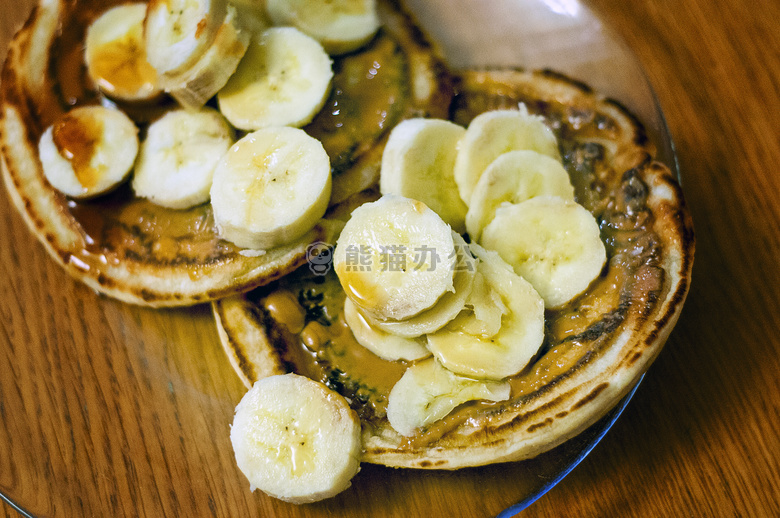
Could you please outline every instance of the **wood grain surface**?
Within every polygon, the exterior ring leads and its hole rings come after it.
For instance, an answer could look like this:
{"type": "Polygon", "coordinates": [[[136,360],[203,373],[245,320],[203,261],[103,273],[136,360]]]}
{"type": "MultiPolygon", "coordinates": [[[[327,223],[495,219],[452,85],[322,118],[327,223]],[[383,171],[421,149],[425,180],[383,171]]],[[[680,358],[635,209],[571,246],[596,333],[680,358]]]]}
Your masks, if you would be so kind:
{"type": "MultiPolygon", "coordinates": [[[[697,230],[697,253],[691,292],[676,329],[621,418],[593,452],[571,474],[527,510],[523,516],[780,516],[780,173],[780,3],[775,0],[636,0],[632,2],[590,1],[635,51],[655,88],[677,146],[684,187],[697,230]]],[[[251,493],[234,464],[227,426],[244,389],[221,352],[209,307],[159,311],[134,307],[100,297],[66,276],[29,232],[3,192],[0,203],[0,491],[35,516],[356,516],[374,500],[385,516],[493,516],[516,501],[523,488],[512,487],[513,477],[522,478],[529,466],[505,466],[451,473],[407,473],[366,465],[351,490],[330,501],[298,508],[251,493]]],[[[1,0],[0,51],[31,9],[33,0],[1,0]]],[[[0,502],[0,516],[16,516],[12,506],[0,502]]]]}

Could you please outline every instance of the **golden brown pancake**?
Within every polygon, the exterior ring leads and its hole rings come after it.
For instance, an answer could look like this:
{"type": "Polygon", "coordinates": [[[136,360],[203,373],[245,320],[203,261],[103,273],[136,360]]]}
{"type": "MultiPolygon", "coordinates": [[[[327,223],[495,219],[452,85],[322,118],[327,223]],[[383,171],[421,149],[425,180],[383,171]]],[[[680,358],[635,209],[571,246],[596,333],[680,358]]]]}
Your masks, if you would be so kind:
{"type": "MultiPolygon", "coordinates": [[[[305,263],[306,249],[312,242],[332,240],[336,226],[323,220],[297,242],[259,254],[246,252],[219,238],[209,203],[184,210],[166,209],[134,196],[128,184],[93,201],[75,201],[58,192],[45,180],[37,154],[37,143],[44,129],[71,107],[107,102],[88,78],[82,55],[85,29],[103,11],[120,2],[100,0],[43,1],[11,43],[2,75],[2,107],[0,129],[4,181],[10,197],[28,225],[56,261],[64,266],[69,273],[96,290],[127,302],[155,306],[189,305],[238,293],[269,283],[305,263]]],[[[331,96],[322,112],[305,130],[322,141],[331,158],[334,177],[332,203],[338,203],[376,181],[384,141],[389,130],[402,118],[425,115],[444,116],[453,94],[444,68],[409,20],[392,2],[379,2],[384,28],[366,48],[333,61],[335,74],[331,96]],[[384,64],[380,70],[374,66],[375,61],[384,64]]],[[[121,105],[142,127],[175,105],[169,98],[154,106],[121,105]]]]}
{"type": "MultiPolygon", "coordinates": [[[[588,209],[598,221],[609,259],[600,277],[585,292],[563,308],[547,311],[545,338],[538,354],[522,372],[510,378],[511,398],[501,403],[468,402],[411,438],[400,436],[389,424],[385,413],[389,392],[408,364],[382,360],[357,344],[341,314],[345,295],[332,271],[323,276],[322,260],[309,264],[282,279],[246,294],[215,302],[213,306],[224,348],[246,386],[265,376],[294,371],[320,381],[346,396],[361,417],[363,428],[363,461],[399,467],[450,469],[531,458],[574,436],[595,422],[624,397],[657,356],[676,321],[688,290],[694,247],[693,229],[679,186],[668,167],[652,159],[655,152],[640,123],[620,103],[602,97],[583,84],[550,71],[478,70],[462,72],[456,82],[456,96],[451,108],[451,119],[463,125],[485,110],[526,104],[530,112],[544,115],[558,137],[564,164],[574,185],[577,201],[588,209]]],[[[370,190],[351,200],[353,205],[375,198],[377,192],[370,190]]]]}

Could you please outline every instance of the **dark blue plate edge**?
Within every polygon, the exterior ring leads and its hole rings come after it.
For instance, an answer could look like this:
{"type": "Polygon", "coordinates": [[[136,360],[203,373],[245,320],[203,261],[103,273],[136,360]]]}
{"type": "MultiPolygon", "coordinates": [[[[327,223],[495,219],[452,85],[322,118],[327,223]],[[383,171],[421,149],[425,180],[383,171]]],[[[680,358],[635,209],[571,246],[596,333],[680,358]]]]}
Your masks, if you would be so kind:
{"type": "Polygon", "coordinates": [[[578,454],[557,477],[551,480],[541,487],[536,493],[529,496],[523,500],[499,513],[496,518],[510,518],[518,514],[530,506],[555,486],[573,470],[593,449],[601,440],[611,428],[620,416],[638,388],[644,376],[643,374],[631,390],[610,412],[609,417],[603,426],[578,454]]]}

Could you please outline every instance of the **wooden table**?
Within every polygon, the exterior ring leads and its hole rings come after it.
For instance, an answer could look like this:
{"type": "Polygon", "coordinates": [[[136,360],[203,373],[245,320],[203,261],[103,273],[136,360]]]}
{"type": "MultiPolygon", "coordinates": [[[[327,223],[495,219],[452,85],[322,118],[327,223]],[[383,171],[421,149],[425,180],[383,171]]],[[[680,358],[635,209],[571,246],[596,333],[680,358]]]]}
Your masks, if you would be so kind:
{"type": "MultiPolygon", "coordinates": [[[[638,0],[631,2],[591,1],[636,52],[656,90],[676,143],[687,197],[697,230],[696,262],[690,296],[675,331],[620,420],[586,460],[565,479],[526,511],[525,516],[780,516],[780,172],[780,3],[775,0],[687,0],[638,0]]],[[[0,489],[36,516],[142,515],[289,516],[290,506],[248,492],[247,484],[235,467],[227,433],[234,405],[245,391],[221,352],[208,307],[161,311],[133,307],[102,298],[67,277],[29,233],[4,194],[0,198],[0,379],[0,489]]],[[[304,516],[340,515],[353,498],[398,498],[426,515],[485,516],[501,511],[496,488],[503,472],[489,469],[470,491],[466,504],[450,509],[442,498],[423,499],[420,494],[448,495],[459,476],[446,474],[417,479],[422,490],[391,494],[381,486],[382,468],[367,466],[354,483],[362,489],[328,503],[297,509],[304,516]]],[[[32,0],[2,0],[0,41],[5,42],[28,12],[32,0]]],[[[11,506],[0,504],[2,516],[16,515],[11,506]]]]}

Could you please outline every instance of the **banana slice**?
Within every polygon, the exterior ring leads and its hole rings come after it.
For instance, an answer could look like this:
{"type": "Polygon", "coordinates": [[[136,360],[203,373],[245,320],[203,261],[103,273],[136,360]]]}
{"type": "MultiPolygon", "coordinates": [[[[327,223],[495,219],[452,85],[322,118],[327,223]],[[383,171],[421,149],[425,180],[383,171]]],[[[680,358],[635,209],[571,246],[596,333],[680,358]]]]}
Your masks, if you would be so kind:
{"type": "MultiPolygon", "coordinates": [[[[522,370],[539,350],[544,336],[544,302],[528,281],[518,276],[495,252],[486,250],[478,245],[472,244],[471,249],[480,260],[478,270],[489,287],[497,293],[508,310],[501,318],[500,328],[496,334],[488,338],[483,333],[475,334],[469,333],[484,327],[479,321],[482,317],[477,309],[472,309],[474,323],[465,323],[457,319],[441,330],[428,336],[428,346],[438,360],[448,369],[459,374],[474,378],[499,380],[516,374],[522,370]]],[[[481,300],[473,297],[470,302],[475,307],[481,300]]]]}
{"type": "Polygon", "coordinates": [[[117,6],[106,11],[88,27],[85,43],[85,59],[88,74],[103,93],[110,97],[125,101],[148,101],[160,95],[162,90],[158,83],[157,72],[147,60],[143,30],[146,8],[146,3],[137,3],[117,6]]]}
{"type": "Polygon", "coordinates": [[[358,343],[379,357],[389,361],[404,360],[412,361],[430,356],[430,351],[426,348],[424,339],[418,338],[405,338],[385,332],[373,325],[366,317],[361,314],[352,300],[346,297],[344,307],[344,317],[358,343]]]}
{"type": "Polygon", "coordinates": [[[193,110],[200,108],[220,90],[224,87],[239,65],[248,48],[251,36],[251,31],[243,28],[243,24],[239,22],[238,11],[232,6],[228,6],[225,20],[218,30],[213,43],[195,63],[182,72],[174,74],[164,74],[161,79],[167,92],[177,100],[183,107],[193,110]]]}
{"type": "Polygon", "coordinates": [[[482,381],[460,376],[444,368],[434,357],[415,364],[407,369],[402,377],[393,387],[388,397],[387,416],[391,426],[402,436],[413,436],[421,429],[445,417],[456,407],[469,401],[478,400],[500,401],[507,400],[510,396],[511,389],[508,382],[482,381]]]}
{"type": "Polygon", "coordinates": [[[145,41],[148,61],[159,74],[177,74],[191,67],[206,51],[214,41],[218,30],[222,25],[227,14],[227,0],[152,0],[148,4],[144,28],[145,41]]]}
{"type": "Polygon", "coordinates": [[[567,200],[574,200],[574,190],[567,172],[559,161],[534,151],[526,150],[518,150],[502,154],[491,163],[479,179],[472,194],[465,222],[469,234],[473,240],[478,241],[483,228],[493,219],[496,210],[503,202],[518,203],[540,195],[555,195],[567,200]]]}
{"type": "Polygon", "coordinates": [[[234,132],[225,119],[214,109],[204,108],[198,111],[173,110],[150,125],[140,151],[132,182],[136,195],[147,198],[156,204],[171,208],[182,209],[203,203],[209,200],[211,186],[215,168],[233,143],[234,132]]]}
{"type": "Polygon", "coordinates": [[[134,123],[121,111],[100,106],[86,106],[74,109],[62,116],[51,126],[46,129],[39,141],[39,154],[44,174],[51,185],[68,196],[76,198],[89,198],[108,192],[126,180],[133,166],[139,147],[138,130],[134,123]]]}
{"type": "Polygon", "coordinates": [[[257,381],[245,395],[237,406],[230,434],[237,464],[249,481],[251,490],[259,489],[272,497],[297,504],[310,503],[334,496],[349,487],[354,476],[359,470],[361,449],[361,427],[357,416],[343,397],[322,384],[295,374],[269,376],[257,381]]]}
{"type": "Polygon", "coordinates": [[[417,118],[404,120],[394,127],[384,148],[381,165],[380,189],[383,194],[394,194],[420,200],[433,210],[458,233],[465,232],[465,218],[467,207],[460,198],[453,171],[457,144],[465,132],[464,128],[446,120],[417,118]]]}
{"type": "Polygon", "coordinates": [[[266,30],[258,40],[252,42],[235,73],[217,95],[220,110],[235,127],[246,130],[252,130],[270,126],[302,126],[310,122],[323,106],[329,94],[333,74],[331,60],[317,41],[292,27],[277,27],[266,30]]]}
{"type": "Polygon", "coordinates": [[[274,24],[282,26],[293,26],[319,41],[330,55],[344,54],[358,49],[371,40],[379,27],[376,5],[376,0],[331,0],[323,2],[312,2],[308,0],[267,0],[267,12],[274,24]]]}
{"type": "Polygon", "coordinates": [[[487,248],[495,251],[512,266],[517,273],[529,281],[544,299],[546,308],[555,308],[563,305],[587,289],[591,282],[599,276],[606,260],[606,250],[602,241],[598,224],[590,212],[576,203],[551,196],[541,196],[518,204],[499,207],[493,220],[483,230],[481,244],[487,248]]]}
{"type": "Polygon", "coordinates": [[[461,330],[467,334],[487,339],[496,335],[501,328],[503,316],[508,314],[509,310],[504,303],[500,295],[485,279],[484,275],[477,270],[474,280],[472,289],[465,301],[464,311],[460,312],[452,322],[451,328],[461,330]]]}
{"type": "Polygon", "coordinates": [[[386,195],[375,202],[362,205],[353,211],[338,240],[334,255],[334,267],[345,293],[363,310],[378,320],[409,318],[433,306],[445,293],[453,291],[453,282],[456,251],[451,229],[437,214],[421,202],[394,195],[386,195]]]}
{"type": "Polygon", "coordinates": [[[514,150],[533,150],[560,161],[557,139],[551,130],[545,125],[542,117],[529,114],[525,105],[521,104],[518,110],[495,110],[482,113],[472,120],[459,144],[455,163],[454,174],[461,198],[466,204],[470,206],[472,193],[479,179],[488,166],[503,153],[514,150]]]}
{"type": "Polygon", "coordinates": [[[299,129],[286,127],[262,129],[247,135],[233,145],[216,167],[210,194],[216,224],[221,230],[222,237],[242,247],[253,249],[269,249],[295,240],[312,228],[324,214],[330,197],[331,187],[330,161],[320,142],[299,129]]]}
{"type": "Polygon", "coordinates": [[[252,37],[259,37],[264,31],[272,26],[272,22],[268,17],[266,12],[264,0],[229,0],[229,5],[231,5],[237,10],[239,19],[243,28],[249,31],[252,37]]]}
{"type": "Polygon", "coordinates": [[[405,338],[415,338],[439,330],[456,317],[462,310],[471,291],[477,269],[477,261],[470,255],[468,246],[460,235],[453,232],[453,240],[457,252],[453,284],[454,291],[445,292],[433,307],[409,318],[402,320],[389,319],[383,320],[372,319],[370,315],[364,315],[368,322],[376,328],[388,333],[405,338]]]}

